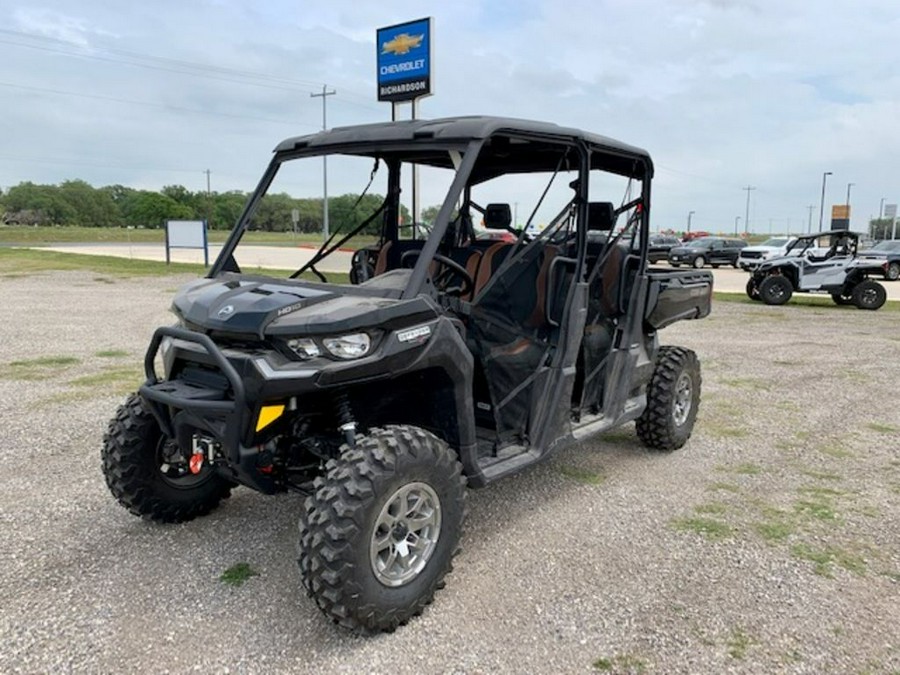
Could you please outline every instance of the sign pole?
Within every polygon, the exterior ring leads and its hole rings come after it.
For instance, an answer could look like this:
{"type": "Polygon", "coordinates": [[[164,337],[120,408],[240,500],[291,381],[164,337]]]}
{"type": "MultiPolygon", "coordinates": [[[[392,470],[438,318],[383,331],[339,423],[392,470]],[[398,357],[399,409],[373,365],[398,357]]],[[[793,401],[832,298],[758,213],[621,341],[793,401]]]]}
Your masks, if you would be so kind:
{"type": "MultiPolygon", "coordinates": [[[[419,168],[417,164],[413,164],[413,171],[412,196],[412,218],[413,236],[415,238],[416,226],[419,221],[419,205],[418,201],[419,195],[419,168]]],[[[412,100],[412,120],[416,120],[418,111],[418,98],[412,100]]]]}

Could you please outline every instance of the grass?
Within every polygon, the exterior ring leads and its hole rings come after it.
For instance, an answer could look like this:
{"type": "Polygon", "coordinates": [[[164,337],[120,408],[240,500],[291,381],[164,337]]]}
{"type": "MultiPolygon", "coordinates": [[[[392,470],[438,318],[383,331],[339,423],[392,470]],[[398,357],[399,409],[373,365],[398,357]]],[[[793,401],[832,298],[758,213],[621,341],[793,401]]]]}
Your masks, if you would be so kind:
{"type": "MultiPolygon", "coordinates": [[[[785,307],[797,307],[808,311],[811,307],[814,311],[826,307],[834,311],[860,311],[852,305],[842,306],[835,305],[831,298],[826,296],[795,294],[785,307]]],[[[770,307],[758,301],[750,300],[745,293],[714,291],[713,296],[714,301],[744,304],[751,305],[771,312],[774,317],[779,309],[775,307],[770,307]]],[[[888,300],[879,311],[900,312],[900,301],[888,300]]]]}
{"type": "Polygon", "coordinates": [[[51,356],[47,357],[41,357],[36,359],[13,361],[9,365],[14,368],[24,368],[45,367],[49,368],[56,367],[62,367],[72,365],[79,363],[79,359],[74,357],[66,356],[51,356]]]}
{"type": "Polygon", "coordinates": [[[45,380],[50,378],[60,369],[68,368],[79,363],[80,359],[70,356],[50,356],[33,359],[13,361],[0,368],[0,379],[27,381],[45,380]]]}
{"type": "MultiPolygon", "coordinates": [[[[208,271],[203,265],[187,263],[172,263],[168,265],[163,262],[132,259],[109,256],[99,256],[30,249],[0,248],[0,269],[10,269],[15,271],[10,275],[0,274],[0,278],[19,278],[31,274],[54,271],[88,271],[120,278],[125,278],[187,274],[197,277],[205,276],[208,271]]],[[[274,276],[287,276],[291,271],[274,269],[244,268],[246,274],[262,274],[274,276]]],[[[349,283],[349,274],[327,273],[328,282],[343,284],[349,283]]],[[[305,272],[300,278],[306,280],[315,281],[319,279],[310,272],[305,272]]]]}
{"type": "Polygon", "coordinates": [[[100,388],[103,394],[111,394],[124,395],[133,391],[144,381],[144,373],[137,367],[110,367],[99,372],[81,376],[69,381],[69,385],[80,388],[100,388]]]}
{"type": "Polygon", "coordinates": [[[676,530],[687,532],[692,532],[703,536],[708,539],[716,541],[724,539],[732,535],[733,531],[731,527],[726,523],[712,518],[702,517],[688,517],[673,520],[672,523],[676,530]]]}
{"type": "Polygon", "coordinates": [[[735,659],[740,660],[746,656],[747,649],[755,642],[752,638],[739,627],[732,629],[726,641],[729,656],[735,659]]]}
{"type": "Polygon", "coordinates": [[[808,469],[801,469],[800,472],[807,476],[818,480],[835,481],[843,480],[842,478],[838,473],[819,471],[808,469]]]}
{"type": "Polygon", "coordinates": [[[829,578],[833,577],[833,570],[835,565],[859,576],[863,576],[866,571],[866,562],[862,557],[839,547],[829,547],[817,549],[805,543],[798,543],[791,548],[792,555],[796,558],[814,563],[814,570],[816,574],[829,578]]]}
{"type": "Polygon", "coordinates": [[[732,483],[722,482],[715,482],[708,485],[707,489],[711,491],[723,491],[733,493],[740,493],[740,487],[732,483]]]}
{"type": "Polygon", "coordinates": [[[582,468],[570,465],[561,465],[557,467],[560,474],[566,477],[588,485],[599,485],[603,483],[606,478],[600,473],[592,472],[582,468]]]}
{"type": "Polygon", "coordinates": [[[95,352],[95,356],[102,358],[117,358],[129,356],[128,352],[124,350],[111,349],[109,350],[103,350],[95,352]]]}
{"type": "Polygon", "coordinates": [[[755,531],[768,543],[777,543],[786,539],[795,532],[795,525],[789,521],[772,519],[772,520],[758,522],[753,526],[755,531]]]}
{"type": "Polygon", "coordinates": [[[835,521],[839,520],[833,504],[830,500],[817,500],[799,499],[794,502],[794,510],[799,515],[805,515],[819,520],[828,521],[835,521]]]}
{"type": "Polygon", "coordinates": [[[894,434],[900,432],[900,428],[890,425],[878,423],[870,423],[865,426],[869,429],[881,433],[890,434],[894,434]]]}
{"type": "MultiPolygon", "coordinates": [[[[0,242],[11,244],[100,243],[165,243],[165,229],[130,229],[126,228],[61,226],[57,227],[35,227],[1,226],[0,231],[0,242]]],[[[243,242],[257,244],[282,245],[293,245],[300,243],[315,245],[322,244],[322,235],[318,233],[299,234],[295,235],[289,232],[274,232],[250,231],[244,234],[243,242]]],[[[227,230],[208,230],[208,239],[210,243],[224,243],[231,232],[227,230]]],[[[354,237],[354,241],[373,243],[376,237],[354,237]]]]}
{"type": "Polygon", "coordinates": [[[230,567],[223,572],[219,578],[224,583],[236,587],[241,586],[252,577],[259,576],[259,573],[252,568],[247,562],[240,562],[230,567]]]}
{"type": "Polygon", "coordinates": [[[712,503],[701,504],[694,507],[694,511],[699,514],[714,515],[721,515],[727,512],[728,508],[726,504],[719,502],[710,502],[712,503]]]}
{"type": "Polygon", "coordinates": [[[839,459],[851,458],[855,456],[853,453],[837,445],[826,444],[818,446],[817,449],[822,453],[828,456],[839,459]]]}
{"type": "Polygon", "coordinates": [[[602,657],[593,662],[594,669],[604,672],[619,672],[632,673],[636,675],[640,675],[646,672],[647,665],[645,660],[633,655],[627,654],[610,657],[602,657]]]}

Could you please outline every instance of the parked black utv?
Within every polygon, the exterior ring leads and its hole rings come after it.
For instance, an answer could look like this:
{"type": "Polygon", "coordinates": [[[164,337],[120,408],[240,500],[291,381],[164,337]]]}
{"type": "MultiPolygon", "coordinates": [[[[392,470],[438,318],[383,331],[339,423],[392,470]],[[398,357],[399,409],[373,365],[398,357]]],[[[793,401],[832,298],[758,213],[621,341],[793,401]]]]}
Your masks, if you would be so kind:
{"type": "Polygon", "coordinates": [[[321,609],[337,623],[362,632],[392,630],[423,610],[450,570],[465,513],[466,486],[477,488],[532,465],[556,449],[634,420],[642,443],[654,450],[671,451],[688,441],[697,414],[701,383],[698,357],[687,348],[659,346],[658,331],[676,321],[704,317],[710,312],[712,281],[710,272],[647,269],[652,163],[647,152],[604,137],[544,123],[485,116],[364,125],[288,139],[277,146],[274,158],[207,277],[185,285],[172,302],[177,325],[156,329],[145,358],[146,383],[120,407],[103,441],[103,471],[112,494],[132,513],[154,521],[181,522],[209,512],[239,484],[268,494],[292,490],[308,495],[300,517],[299,564],[303,586],[321,609]],[[334,214],[335,230],[319,251],[253,246],[241,241],[247,231],[271,225],[266,194],[296,194],[319,186],[322,156],[327,156],[331,182],[359,195],[354,209],[334,214]],[[429,229],[410,223],[403,188],[412,184],[413,166],[419,171],[419,199],[441,197],[441,207],[429,229]],[[474,223],[514,233],[515,242],[476,239],[474,223]],[[511,202],[529,216],[526,223],[512,222],[511,202]],[[295,258],[295,271],[279,272],[276,268],[295,258]],[[345,272],[353,283],[331,283],[345,272]]]}

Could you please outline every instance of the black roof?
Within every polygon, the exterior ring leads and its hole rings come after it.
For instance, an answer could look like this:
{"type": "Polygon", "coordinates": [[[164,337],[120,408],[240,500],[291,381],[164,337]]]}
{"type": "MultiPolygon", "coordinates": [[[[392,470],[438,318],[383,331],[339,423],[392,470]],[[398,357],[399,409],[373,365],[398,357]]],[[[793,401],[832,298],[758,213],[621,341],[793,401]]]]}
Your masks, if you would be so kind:
{"type": "MultiPolygon", "coordinates": [[[[428,120],[410,120],[339,127],[313,134],[288,138],[278,144],[274,151],[310,150],[314,152],[341,151],[352,148],[352,154],[370,155],[385,155],[386,146],[416,144],[432,147],[449,144],[458,144],[500,136],[534,137],[535,141],[530,152],[518,153],[515,166],[507,165],[501,168],[497,162],[489,169],[483,166],[482,179],[508,171],[526,171],[545,168],[550,158],[541,152],[541,139],[545,150],[549,150],[553,142],[583,142],[598,154],[594,167],[633,177],[652,177],[652,161],[647,151],[601,135],[551,123],[503,117],[479,116],[463,116],[428,120]],[[364,146],[371,146],[369,152],[364,146]]],[[[446,155],[442,153],[440,158],[421,156],[415,161],[446,166],[446,155]]],[[[552,160],[558,162],[558,150],[552,160]]]]}
{"type": "Polygon", "coordinates": [[[826,230],[815,233],[812,233],[795,235],[798,240],[815,239],[825,236],[833,235],[838,236],[846,236],[857,239],[863,236],[859,233],[845,229],[836,229],[834,230],[826,230]]]}

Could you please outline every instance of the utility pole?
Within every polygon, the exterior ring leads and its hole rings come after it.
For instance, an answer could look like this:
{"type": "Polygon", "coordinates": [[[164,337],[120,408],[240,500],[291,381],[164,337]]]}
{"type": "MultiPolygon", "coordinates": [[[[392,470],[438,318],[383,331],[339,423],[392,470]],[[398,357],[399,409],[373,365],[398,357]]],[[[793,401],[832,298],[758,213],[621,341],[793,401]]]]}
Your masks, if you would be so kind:
{"type": "Polygon", "coordinates": [[[694,211],[690,211],[687,218],[687,234],[690,234],[691,226],[692,215],[696,212],[694,211]]]}
{"type": "Polygon", "coordinates": [[[883,217],[883,209],[886,198],[882,197],[880,201],[879,214],[879,219],[880,221],[883,217]]]}
{"type": "MultiPolygon", "coordinates": [[[[329,216],[327,186],[327,157],[323,155],[323,237],[327,240],[329,236],[329,216]]],[[[322,131],[327,130],[326,103],[327,97],[336,94],[335,90],[327,91],[327,85],[323,84],[321,93],[311,93],[310,97],[322,97],[322,131]]]]}
{"type": "Polygon", "coordinates": [[[738,235],[739,222],[742,218],[740,216],[736,216],[735,219],[734,232],[734,236],[737,237],[738,235]]]}
{"type": "Polygon", "coordinates": [[[807,233],[811,233],[811,229],[813,210],[814,212],[815,205],[808,205],[807,208],[809,213],[808,220],[808,226],[807,233]]]}
{"type": "Polygon", "coordinates": [[[824,204],[826,184],[827,176],[834,174],[831,172],[823,172],[822,191],[820,203],[819,233],[820,231],[821,233],[823,224],[824,204]]]}
{"type": "Polygon", "coordinates": [[[845,204],[847,209],[847,230],[851,229],[850,222],[851,224],[850,203],[850,195],[851,187],[855,185],[854,183],[847,183],[847,191],[846,200],[845,204]]]}
{"type": "Polygon", "coordinates": [[[212,203],[211,199],[210,178],[211,172],[208,168],[203,172],[206,174],[207,184],[207,228],[211,229],[212,225],[212,203]]]}
{"type": "Polygon", "coordinates": [[[749,228],[750,224],[749,217],[749,211],[751,191],[755,190],[757,188],[749,185],[741,189],[748,191],[747,192],[746,208],[745,212],[744,227],[745,232],[749,233],[750,229],[749,228]]]}

